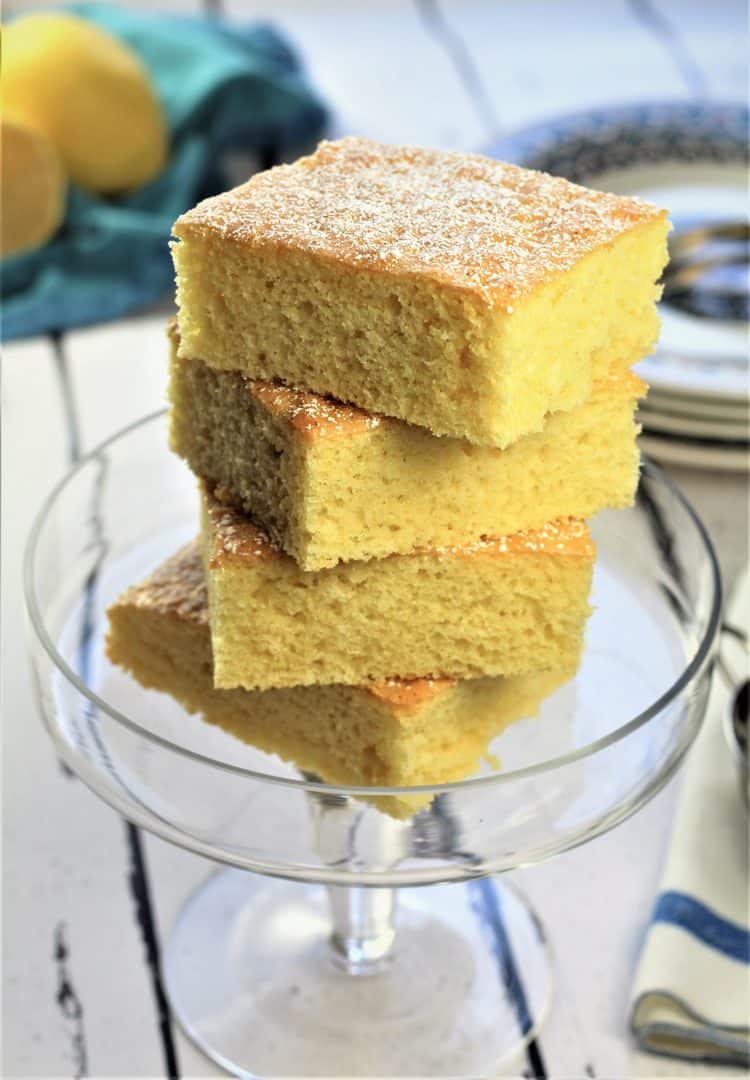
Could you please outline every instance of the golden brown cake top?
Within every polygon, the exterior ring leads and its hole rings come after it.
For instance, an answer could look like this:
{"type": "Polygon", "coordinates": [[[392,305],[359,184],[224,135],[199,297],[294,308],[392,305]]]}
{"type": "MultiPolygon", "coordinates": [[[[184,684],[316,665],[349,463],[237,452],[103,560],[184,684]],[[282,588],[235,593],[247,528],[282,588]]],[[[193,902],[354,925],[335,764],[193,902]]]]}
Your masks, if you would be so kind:
{"type": "Polygon", "coordinates": [[[473,556],[483,553],[492,556],[527,554],[552,554],[579,557],[593,558],[595,546],[585,521],[571,517],[551,521],[537,529],[522,530],[505,536],[493,537],[483,537],[470,544],[427,547],[418,549],[415,554],[433,554],[439,558],[473,556]]]}
{"type": "Polygon", "coordinates": [[[321,437],[354,434],[373,429],[381,425],[385,418],[372,414],[329,397],[275,383],[244,379],[248,391],[269,412],[287,421],[308,442],[321,437]]]}
{"type": "Polygon", "coordinates": [[[199,543],[195,539],[158,566],[156,570],[143,581],[128,588],[112,607],[133,606],[167,616],[173,615],[191,622],[208,625],[207,596],[199,543]]]}
{"type": "Polygon", "coordinates": [[[457,684],[457,680],[448,676],[438,678],[423,678],[408,680],[402,680],[396,678],[373,684],[367,688],[370,693],[392,707],[399,708],[407,711],[415,709],[440,696],[457,684]]]}
{"type": "MultiPolygon", "coordinates": [[[[353,435],[385,425],[393,425],[405,422],[381,416],[341,402],[334,398],[280,384],[250,379],[238,373],[222,372],[222,377],[236,377],[242,381],[250,394],[269,412],[291,424],[306,441],[311,442],[320,437],[353,435]]],[[[630,369],[613,371],[594,384],[592,396],[617,396],[633,399],[644,398],[648,388],[646,383],[630,369]]]]}
{"type": "Polygon", "coordinates": [[[208,518],[211,537],[209,551],[209,567],[213,570],[229,563],[249,565],[254,562],[290,558],[275,545],[264,531],[247,517],[228,505],[221,502],[217,495],[218,489],[212,490],[207,484],[201,483],[201,490],[208,518]]]}
{"type": "Polygon", "coordinates": [[[571,268],[582,257],[635,226],[666,216],[666,212],[640,200],[590,190],[559,178],[473,154],[452,153],[400,146],[387,146],[351,136],[335,142],[322,142],[314,154],[258,174],[237,188],[204,201],[178,219],[173,232],[179,237],[210,233],[223,240],[264,249],[290,249],[354,267],[409,276],[416,275],[479,294],[485,302],[512,310],[513,302],[540,283],[571,268]]]}
{"type": "MultiPolygon", "coordinates": [[[[571,517],[547,523],[540,529],[519,531],[510,535],[498,537],[483,537],[469,544],[421,547],[414,550],[413,556],[431,555],[439,559],[469,557],[484,555],[495,557],[520,554],[557,554],[575,557],[593,558],[595,547],[585,522],[571,517]]],[[[211,529],[211,546],[210,567],[214,569],[231,564],[249,566],[254,562],[279,559],[292,561],[290,557],[275,546],[265,532],[244,514],[219,502],[214,493],[204,484],[202,489],[211,529]]],[[[389,558],[411,558],[407,556],[389,556],[389,558]]]]}

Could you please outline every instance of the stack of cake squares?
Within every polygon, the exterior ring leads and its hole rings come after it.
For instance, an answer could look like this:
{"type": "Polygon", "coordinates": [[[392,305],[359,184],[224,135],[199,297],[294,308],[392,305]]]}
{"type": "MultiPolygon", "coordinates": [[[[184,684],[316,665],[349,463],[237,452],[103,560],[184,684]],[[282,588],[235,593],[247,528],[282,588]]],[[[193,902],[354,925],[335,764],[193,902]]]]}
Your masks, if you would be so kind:
{"type": "Polygon", "coordinates": [[[601,510],[631,504],[639,477],[634,410],[646,387],[630,369],[657,339],[658,278],[666,259],[667,215],[646,203],[606,194],[482,157],[387,146],[348,137],[290,165],[272,169],[186,213],[174,226],[179,315],[170,332],[170,443],[200,480],[202,507],[201,536],[111,608],[110,655],[146,685],[170,692],[213,723],[334,783],[408,785],[453,781],[476,770],[489,741],[511,721],[535,712],[544,696],[574,673],[582,651],[595,551],[585,519],[601,510]]]}

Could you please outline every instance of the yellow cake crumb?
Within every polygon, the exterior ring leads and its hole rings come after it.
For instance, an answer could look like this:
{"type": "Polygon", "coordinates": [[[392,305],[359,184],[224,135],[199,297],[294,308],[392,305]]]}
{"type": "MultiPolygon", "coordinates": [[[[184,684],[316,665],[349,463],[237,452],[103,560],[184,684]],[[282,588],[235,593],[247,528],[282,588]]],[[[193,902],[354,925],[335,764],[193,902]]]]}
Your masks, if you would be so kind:
{"type": "Polygon", "coordinates": [[[403,679],[443,676],[469,678],[575,667],[582,647],[595,549],[584,521],[565,519],[503,537],[485,537],[466,545],[440,545],[377,560],[345,563],[321,571],[303,572],[292,558],[280,551],[249,518],[219,503],[204,487],[202,527],[216,686],[252,689],[330,683],[359,684],[395,676],[403,679]]]}
{"type": "Polygon", "coordinates": [[[205,201],[181,217],[174,227],[181,352],[219,369],[234,369],[260,380],[275,379],[478,444],[506,447],[524,435],[542,430],[547,413],[570,409],[588,398],[595,379],[632,365],[650,350],[657,336],[658,279],[666,260],[667,213],[639,200],[592,191],[560,179],[475,155],[383,146],[357,137],[321,145],[314,155],[257,175],[242,186],[205,201]]]}
{"type": "Polygon", "coordinates": [[[523,438],[505,450],[475,446],[464,440],[434,437],[429,431],[394,419],[375,416],[329,398],[277,384],[252,381],[237,372],[222,372],[177,354],[177,330],[171,329],[170,391],[170,443],[197,474],[208,479],[220,499],[245,511],[305,570],[317,570],[344,562],[408,553],[421,546],[468,543],[478,536],[508,534],[565,516],[587,518],[603,509],[631,505],[638,480],[639,462],[634,414],[638,398],[646,392],[645,384],[630,371],[608,375],[595,383],[591,397],[575,409],[549,417],[542,432],[523,438]]]}

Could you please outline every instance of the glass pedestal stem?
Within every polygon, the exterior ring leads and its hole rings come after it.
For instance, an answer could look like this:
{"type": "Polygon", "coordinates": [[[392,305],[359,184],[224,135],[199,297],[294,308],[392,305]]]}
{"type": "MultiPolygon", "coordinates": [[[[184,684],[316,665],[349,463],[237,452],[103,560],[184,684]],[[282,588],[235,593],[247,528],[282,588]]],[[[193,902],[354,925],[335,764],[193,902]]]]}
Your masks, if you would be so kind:
{"type": "Polygon", "coordinates": [[[265,878],[230,868],[213,877],[187,902],[171,938],[165,963],[170,1001],[187,1034],[216,1061],[242,1078],[277,1076],[344,1077],[481,1077],[497,1075],[499,1065],[532,1039],[547,1010],[550,988],[549,953],[538,921],[517,891],[492,878],[420,889],[358,884],[357,872],[377,868],[388,882],[391,869],[443,847],[452,835],[450,807],[443,806],[435,830],[422,829],[415,846],[412,822],[372,811],[372,804],[343,795],[308,789],[307,798],[312,844],[329,881],[353,879],[354,884],[305,884],[265,878]]]}
{"type": "MultiPolygon", "coordinates": [[[[339,886],[327,886],[332,925],[330,940],[331,954],[336,965],[351,975],[373,975],[385,970],[391,958],[395,934],[396,889],[384,887],[339,886]]],[[[322,860],[329,866],[353,865],[356,838],[360,846],[366,838],[358,835],[364,812],[362,805],[349,797],[310,792],[309,799],[316,848],[322,860]]],[[[370,828],[366,840],[369,853],[386,870],[397,864],[406,852],[404,824],[385,815],[379,815],[376,828],[370,828]]]]}
{"type": "Polygon", "coordinates": [[[394,918],[396,906],[396,890],[389,888],[375,888],[328,886],[328,894],[333,925],[330,941],[332,956],[336,964],[352,975],[365,975],[376,974],[384,970],[392,957],[392,948],[395,936],[394,918]]]}

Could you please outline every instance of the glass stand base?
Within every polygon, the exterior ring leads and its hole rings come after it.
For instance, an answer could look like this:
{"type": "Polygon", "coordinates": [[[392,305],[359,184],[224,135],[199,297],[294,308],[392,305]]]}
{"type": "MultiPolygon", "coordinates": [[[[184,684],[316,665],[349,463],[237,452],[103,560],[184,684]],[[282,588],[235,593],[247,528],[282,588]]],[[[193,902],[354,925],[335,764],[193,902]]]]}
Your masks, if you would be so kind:
{"type": "Polygon", "coordinates": [[[351,974],[332,946],[328,891],[325,886],[297,884],[230,869],[217,872],[188,899],[169,939],[165,957],[167,987],[173,1011],[189,1038],[228,1072],[244,1077],[480,1077],[494,1074],[501,1062],[519,1052],[536,1033],[549,1007],[551,975],[549,950],[538,920],[514,886],[489,878],[457,884],[398,890],[393,949],[367,974],[351,974]]]}

